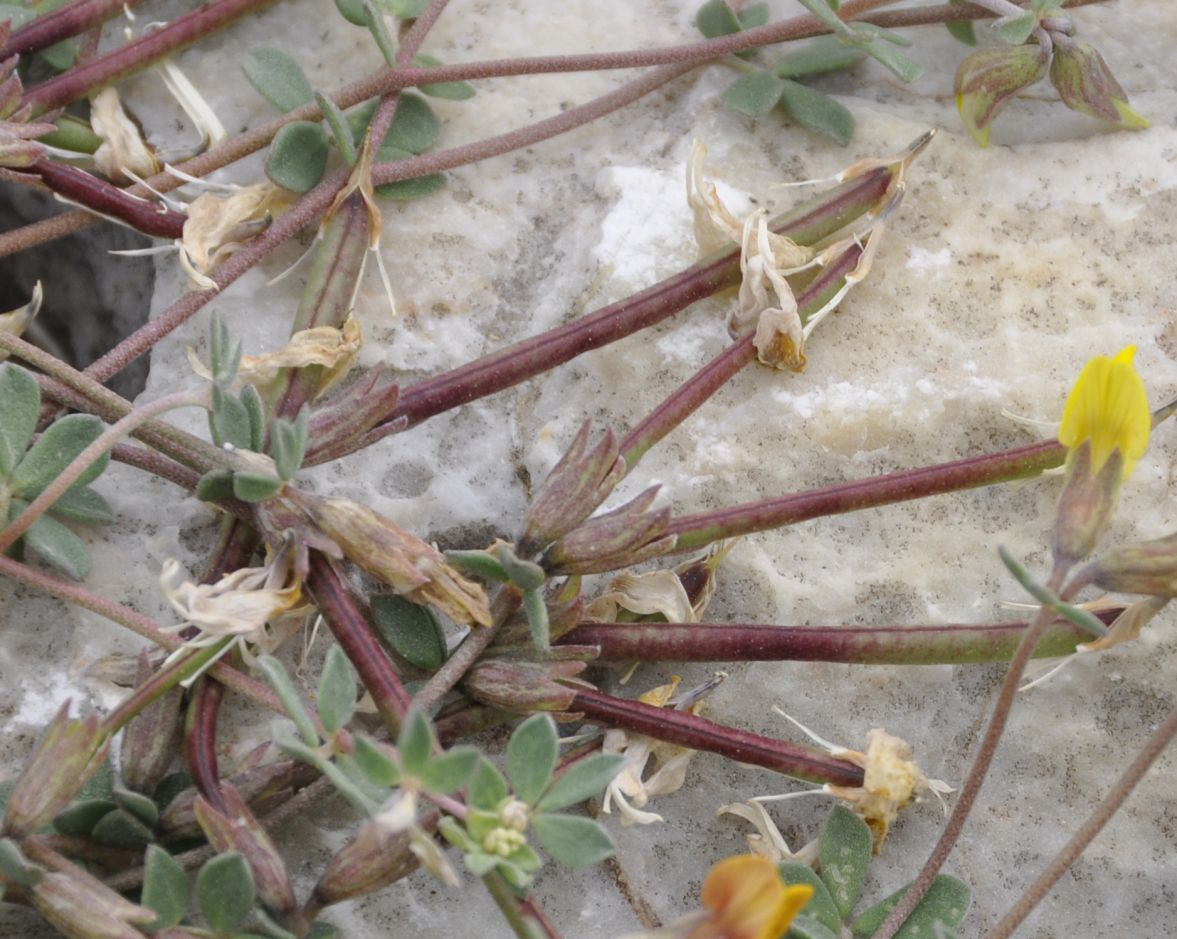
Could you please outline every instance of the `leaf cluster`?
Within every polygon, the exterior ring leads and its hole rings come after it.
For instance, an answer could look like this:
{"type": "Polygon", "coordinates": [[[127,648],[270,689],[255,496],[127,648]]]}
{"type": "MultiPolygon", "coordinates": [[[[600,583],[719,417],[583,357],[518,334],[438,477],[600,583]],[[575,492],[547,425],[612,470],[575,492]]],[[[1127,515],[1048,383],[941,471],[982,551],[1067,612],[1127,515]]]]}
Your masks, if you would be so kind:
{"type": "MultiPolygon", "coordinates": [[[[794,921],[786,939],[837,939],[841,936],[871,937],[907,890],[907,885],[855,917],[854,911],[862,892],[872,855],[872,838],[869,828],[861,818],[844,806],[837,806],[824,825],[818,841],[818,873],[805,864],[790,862],[780,864],[781,877],[789,884],[806,884],[813,888],[814,894],[794,921]]],[[[971,896],[969,888],[956,878],[942,875],[936,878],[928,892],[896,934],[897,939],[915,939],[932,936],[950,939],[967,912],[971,896]]]]}
{"type": "MultiPolygon", "coordinates": [[[[33,438],[42,401],[39,387],[30,372],[10,363],[0,364],[0,484],[0,522],[9,523],[22,513],[105,429],[103,422],[93,415],[69,414],[56,420],[34,442],[33,438]]],[[[87,543],[65,523],[100,524],[113,521],[113,512],[104,497],[89,486],[108,466],[111,454],[105,453],[91,464],[78,480],[55,501],[46,514],[39,517],[14,545],[10,552],[20,557],[26,550],[73,578],[82,580],[90,573],[91,561],[87,543]]]]}

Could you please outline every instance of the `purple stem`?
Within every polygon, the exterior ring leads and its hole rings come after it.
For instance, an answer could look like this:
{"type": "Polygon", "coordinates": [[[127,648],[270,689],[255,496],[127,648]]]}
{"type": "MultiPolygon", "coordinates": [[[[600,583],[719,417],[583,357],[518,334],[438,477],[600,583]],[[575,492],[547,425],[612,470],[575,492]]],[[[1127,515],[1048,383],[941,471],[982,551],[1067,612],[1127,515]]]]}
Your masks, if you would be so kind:
{"type": "Polygon", "coordinates": [[[763,767],[798,779],[853,788],[863,785],[863,770],[847,761],[835,759],[822,751],[721,725],[682,711],[654,706],[577,687],[569,712],[579,712],[593,721],[639,733],[692,749],[713,752],[739,762],[763,767]]]}
{"type": "Polygon", "coordinates": [[[833,485],[819,489],[672,519],[666,533],[679,535],[674,552],[694,550],[718,540],[785,526],[806,520],[1023,478],[1063,464],[1065,449],[1056,441],[1044,441],[1005,451],[833,485]]]}
{"type": "Polygon", "coordinates": [[[43,49],[60,41],[77,35],[121,13],[124,9],[136,7],[143,0],[82,0],[59,8],[32,21],[12,32],[0,55],[0,61],[17,54],[24,55],[43,49]]]}
{"type": "MultiPolygon", "coordinates": [[[[597,661],[630,662],[820,661],[841,663],[919,665],[1008,661],[1026,628],[1027,622],[1008,622],[988,625],[950,624],[939,626],[827,626],[793,627],[732,623],[583,623],[560,638],[558,644],[597,646],[601,650],[597,661]]],[[[1034,653],[1039,658],[1070,654],[1079,643],[1090,641],[1090,636],[1072,624],[1061,620],[1053,624],[1034,653]]],[[[1109,624],[1121,610],[1117,609],[1098,615],[1109,624]]]]}

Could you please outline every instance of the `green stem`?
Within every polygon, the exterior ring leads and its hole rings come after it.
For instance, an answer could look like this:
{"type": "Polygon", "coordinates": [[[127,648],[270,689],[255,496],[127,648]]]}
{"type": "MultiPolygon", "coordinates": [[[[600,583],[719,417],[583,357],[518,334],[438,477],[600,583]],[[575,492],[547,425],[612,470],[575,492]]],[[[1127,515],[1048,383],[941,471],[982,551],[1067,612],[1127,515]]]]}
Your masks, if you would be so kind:
{"type": "Polygon", "coordinates": [[[483,882],[517,939],[535,939],[534,934],[531,930],[522,911],[520,901],[506,880],[496,871],[492,871],[482,877],[483,882]]]}
{"type": "Polygon", "coordinates": [[[110,735],[120,730],[136,716],[169,691],[203,669],[209,661],[220,655],[225,646],[232,641],[232,637],[227,637],[221,642],[204,648],[196,649],[186,656],[152,674],[148,681],[139,686],[104,719],[104,726],[110,735]]]}
{"type": "Polygon", "coordinates": [[[116,443],[135,429],[160,414],[179,408],[194,406],[207,408],[209,403],[209,391],[181,391],[166,396],[137,409],[109,427],[77,456],[27,507],[22,513],[0,532],[0,554],[5,551],[78,480],[87,469],[116,443]]]}

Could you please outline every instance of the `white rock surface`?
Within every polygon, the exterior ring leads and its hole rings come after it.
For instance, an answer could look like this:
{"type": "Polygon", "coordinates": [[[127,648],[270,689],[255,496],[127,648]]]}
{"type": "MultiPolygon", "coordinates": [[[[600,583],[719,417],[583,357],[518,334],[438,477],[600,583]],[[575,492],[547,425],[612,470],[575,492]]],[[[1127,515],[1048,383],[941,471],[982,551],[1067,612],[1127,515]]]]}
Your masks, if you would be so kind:
{"type": "MultiPolygon", "coordinates": [[[[1100,47],[1152,129],[1118,134],[1063,108],[1045,83],[1017,99],[999,119],[989,150],[978,149],[958,125],[951,76],[965,51],[937,27],[912,33],[925,76],[906,87],[873,63],[819,83],[854,112],[859,130],[844,151],[770,116],[755,123],[723,109],[716,99],[736,74],[722,65],[701,69],[602,122],[526,150],[455,171],[440,195],[387,210],[383,247],[400,313],[393,316],[372,273],[358,297],[367,364],[385,360],[410,383],[581,315],[677,272],[695,258],[681,177],[693,136],[709,143],[708,170],[751,204],[785,207],[800,193],[775,184],[829,176],[854,159],[896,152],[931,125],[941,132],[919,163],[870,277],[815,334],[803,375],[749,368],[645,459],[618,497],[658,481],[678,514],[1018,445],[1045,434],[1008,419],[1003,410],[1055,422],[1076,372],[1089,357],[1131,344],[1154,405],[1177,390],[1176,253],[1169,233],[1177,204],[1177,70],[1171,52],[1177,33],[1167,3],[1145,1],[1076,11],[1079,32],[1100,47]]],[[[471,548],[516,529],[528,497],[522,479],[541,480],[584,418],[625,430],[726,344],[723,302],[703,302],[648,333],[586,356],[539,380],[433,420],[349,460],[300,475],[308,489],[363,500],[420,533],[471,548]]],[[[825,519],[746,539],[730,554],[709,620],[789,624],[985,622],[1011,618],[1002,601],[1024,599],[995,556],[1001,544],[1039,570],[1045,562],[1057,477],[825,519]]],[[[1021,698],[995,767],[949,869],[974,888],[974,906],[960,936],[980,936],[1058,849],[1173,705],[1172,615],[1161,615],[1138,642],[1080,662],[1021,698]]],[[[769,707],[775,703],[829,739],[854,747],[878,725],[911,741],[928,775],[960,781],[1003,670],[999,667],[874,668],[818,664],[737,664],[708,707],[712,718],[766,734],[797,736],[769,707]]],[[[1165,935],[1175,907],[1173,755],[1167,756],[1019,936],[1165,935]]],[[[618,0],[451,4],[424,48],[445,61],[673,44],[693,39],[694,0],[637,5],[618,0]]],[[[0,662],[0,721],[13,773],[40,725],[65,697],[108,708],[118,692],[80,675],[85,663],[138,642],[99,618],[0,582],[6,654],[0,662]]],[[[800,787],[772,774],[700,754],[682,791],[652,803],[666,824],[625,830],[609,818],[630,890],[667,920],[697,906],[698,885],[710,862],[744,849],[743,830],[713,817],[719,804],[800,787]]],[[[296,54],[318,86],[329,88],[377,66],[376,51],[323,0],[290,0],[178,58],[233,132],[272,114],[235,69],[246,49],[266,43],[296,54]]],[[[214,538],[212,513],[170,487],[116,466],[101,483],[121,520],[95,539],[93,587],[167,622],[155,577],[167,556],[197,568],[214,538]]],[[[224,314],[251,354],[282,344],[304,275],[265,287],[301,250],[290,245],[155,349],[145,401],[192,383],[182,350],[203,343],[211,311],[224,314]]],[[[351,937],[409,933],[423,938],[508,935],[477,883],[451,892],[420,873],[374,897],[327,915],[351,937]]],[[[627,73],[487,80],[472,102],[434,102],[446,123],[441,146],[470,141],[550,115],[617,86],[627,73]]],[[[544,873],[535,894],[567,937],[613,937],[636,928],[636,919],[609,870],[544,873]]],[[[1126,490],[1110,542],[1172,533],[1174,428],[1163,426],[1126,490]]],[[[943,821],[932,804],[907,811],[872,870],[867,900],[883,896],[915,874],[943,821]]],[[[328,835],[305,823],[285,832],[292,866],[307,887],[351,823],[334,811],[328,835]]],[[[771,810],[792,845],[813,838],[829,804],[817,798],[784,803],[771,810]]],[[[140,79],[133,97],[157,143],[177,133],[159,89],[140,79]]],[[[692,683],[711,668],[643,667],[628,687],[643,691],[677,671],[692,683]]],[[[180,272],[168,263],[158,272],[156,311],[182,291],[180,272]]],[[[3,907],[0,933],[42,936],[31,917],[3,907]]],[[[223,758],[229,764],[259,729],[229,727],[223,758]]],[[[220,178],[252,182],[256,160],[220,178]]],[[[774,17],[801,10],[774,0],[774,17]]]]}

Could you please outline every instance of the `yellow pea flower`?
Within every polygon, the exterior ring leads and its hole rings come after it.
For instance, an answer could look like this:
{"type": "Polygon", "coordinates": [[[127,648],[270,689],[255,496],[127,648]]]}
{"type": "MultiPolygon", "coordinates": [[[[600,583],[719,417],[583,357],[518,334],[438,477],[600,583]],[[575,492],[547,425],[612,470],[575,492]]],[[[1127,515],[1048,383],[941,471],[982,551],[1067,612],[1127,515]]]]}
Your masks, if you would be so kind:
{"type": "Polygon", "coordinates": [[[1097,474],[1115,450],[1119,449],[1123,463],[1121,481],[1127,478],[1146,449],[1151,425],[1151,417],[1143,383],[1133,364],[1136,346],[1127,346],[1114,357],[1096,356],[1087,363],[1076,382],[1067,400],[1058,434],[1058,440],[1072,452],[1085,441],[1090,441],[1091,474],[1097,474]]]}
{"type": "Polygon", "coordinates": [[[688,939],[776,939],[785,933],[796,915],[814,893],[809,885],[787,885],[782,881],[775,864],[766,858],[754,855],[729,857],[715,865],[704,880],[701,896],[702,902],[707,911],[706,918],[690,932],[688,939]]]}

